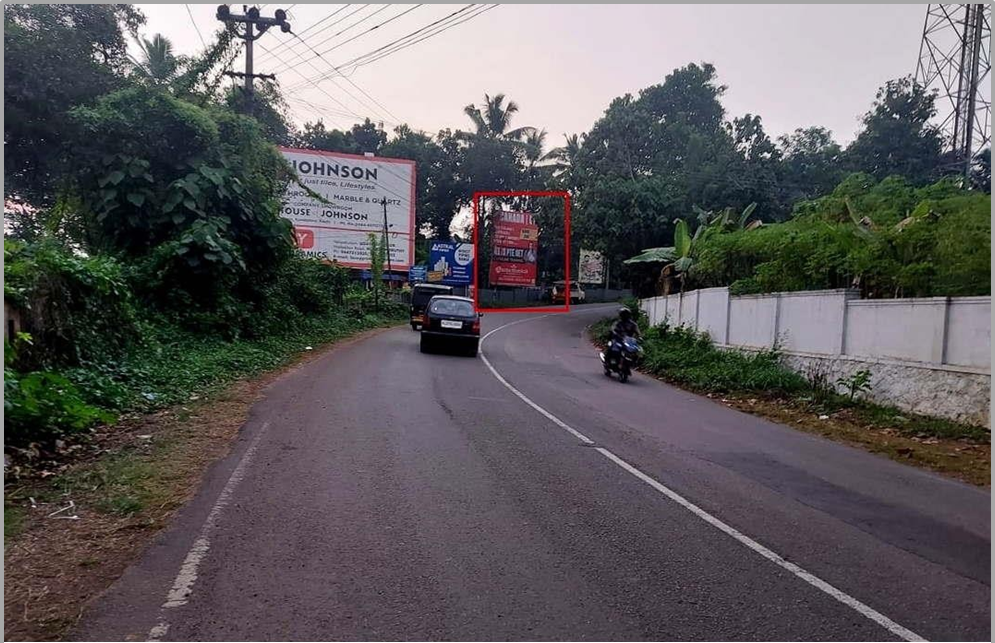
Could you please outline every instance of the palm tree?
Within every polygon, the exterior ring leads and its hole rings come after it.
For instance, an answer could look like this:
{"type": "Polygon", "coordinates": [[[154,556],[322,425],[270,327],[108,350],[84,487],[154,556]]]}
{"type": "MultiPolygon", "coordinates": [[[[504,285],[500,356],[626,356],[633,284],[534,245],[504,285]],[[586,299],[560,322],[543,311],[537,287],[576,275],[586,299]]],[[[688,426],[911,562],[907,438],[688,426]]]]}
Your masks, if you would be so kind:
{"type": "Polygon", "coordinates": [[[525,156],[531,167],[545,158],[542,152],[548,132],[544,129],[538,130],[532,129],[524,135],[523,142],[525,150],[525,156]]]}
{"type": "Polygon", "coordinates": [[[140,78],[154,85],[166,85],[176,78],[181,67],[186,61],[185,57],[177,56],[173,53],[173,45],[169,39],[160,34],[155,34],[150,40],[143,37],[139,39],[139,46],[141,50],[141,60],[131,59],[134,73],[140,78]]]}
{"type": "Polygon", "coordinates": [[[492,97],[485,93],[484,98],[483,110],[472,103],[464,108],[464,112],[474,123],[476,130],[476,135],[491,138],[497,138],[515,141],[520,141],[523,137],[536,130],[531,127],[523,127],[512,130],[508,129],[513,115],[519,111],[518,104],[511,100],[505,102],[505,94],[498,94],[492,97]]]}
{"type": "MultiPolygon", "coordinates": [[[[564,135],[566,145],[552,149],[539,160],[544,161],[549,161],[554,177],[569,179],[578,164],[582,143],[581,136],[574,134],[569,136],[564,135]]],[[[570,184],[568,179],[567,183],[570,184]]]]}

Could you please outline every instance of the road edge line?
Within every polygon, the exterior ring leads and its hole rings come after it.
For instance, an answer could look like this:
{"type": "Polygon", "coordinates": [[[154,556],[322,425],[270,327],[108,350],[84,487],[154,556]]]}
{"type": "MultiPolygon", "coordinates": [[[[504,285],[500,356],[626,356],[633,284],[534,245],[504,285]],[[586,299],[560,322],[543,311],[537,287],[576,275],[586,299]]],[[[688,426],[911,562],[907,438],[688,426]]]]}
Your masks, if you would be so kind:
{"type": "MultiPolygon", "coordinates": [[[[794,563],[789,562],[780,555],[739,531],[696,505],[668,487],[603,447],[594,447],[597,451],[616,465],[705,522],[802,580],[882,627],[894,635],[906,641],[927,641],[924,638],[794,563]]],[[[483,350],[483,342],[494,333],[511,326],[548,316],[544,315],[539,317],[532,317],[505,324],[490,331],[481,338],[479,354],[480,358],[497,380],[520,399],[558,426],[564,429],[586,444],[594,444],[591,440],[533,401],[507,381],[488,360],[483,350]]]]}

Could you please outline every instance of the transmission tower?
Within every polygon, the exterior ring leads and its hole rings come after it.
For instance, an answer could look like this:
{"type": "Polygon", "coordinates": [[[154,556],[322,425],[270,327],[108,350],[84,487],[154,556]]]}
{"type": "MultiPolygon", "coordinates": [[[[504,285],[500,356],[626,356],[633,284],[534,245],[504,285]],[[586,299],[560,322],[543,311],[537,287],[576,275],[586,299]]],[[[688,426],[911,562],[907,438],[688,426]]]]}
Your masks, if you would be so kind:
{"type": "Polygon", "coordinates": [[[989,77],[990,72],[991,8],[986,4],[966,4],[948,5],[930,4],[927,8],[915,80],[926,87],[938,89],[941,110],[949,104],[949,111],[941,111],[944,116],[941,126],[954,158],[967,177],[970,172],[974,152],[990,145],[990,125],[991,107],[989,77]]]}

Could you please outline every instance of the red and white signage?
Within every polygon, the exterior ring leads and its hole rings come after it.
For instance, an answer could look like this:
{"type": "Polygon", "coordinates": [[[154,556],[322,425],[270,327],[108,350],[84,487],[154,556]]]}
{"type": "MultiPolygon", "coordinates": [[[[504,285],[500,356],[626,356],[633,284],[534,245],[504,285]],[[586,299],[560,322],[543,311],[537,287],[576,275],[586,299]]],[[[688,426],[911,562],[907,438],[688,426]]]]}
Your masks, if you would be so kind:
{"type": "Polygon", "coordinates": [[[539,228],[534,222],[532,213],[500,211],[494,214],[492,221],[494,233],[489,274],[490,286],[534,286],[536,281],[536,265],[539,228]]]}

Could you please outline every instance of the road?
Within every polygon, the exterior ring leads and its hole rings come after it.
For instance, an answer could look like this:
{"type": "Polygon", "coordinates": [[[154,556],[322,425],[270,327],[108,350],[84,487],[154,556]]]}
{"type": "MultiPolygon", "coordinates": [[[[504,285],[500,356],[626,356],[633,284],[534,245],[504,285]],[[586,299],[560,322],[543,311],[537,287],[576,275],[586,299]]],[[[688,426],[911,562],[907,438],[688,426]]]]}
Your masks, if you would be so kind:
{"type": "Polygon", "coordinates": [[[92,640],[706,640],[990,640],[990,493],[748,415],[637,374],[627,385],[605,379],[583,329],[609,310],[591,306],[555,315],[490,314],[484,317],[483,358],[420,354],[411,329],[395,329],[337,349],[278,380],[254,408],[231,454],[209,471],[201,491],[143,556],[86,614],[72,636],[92,640]]]}

